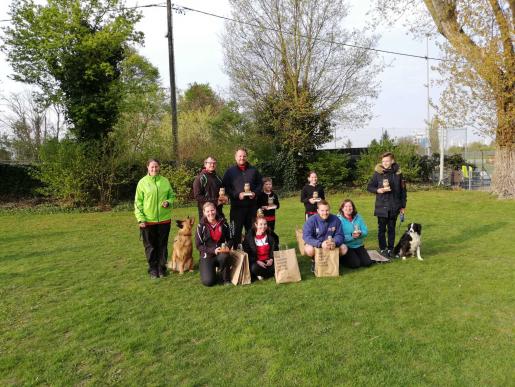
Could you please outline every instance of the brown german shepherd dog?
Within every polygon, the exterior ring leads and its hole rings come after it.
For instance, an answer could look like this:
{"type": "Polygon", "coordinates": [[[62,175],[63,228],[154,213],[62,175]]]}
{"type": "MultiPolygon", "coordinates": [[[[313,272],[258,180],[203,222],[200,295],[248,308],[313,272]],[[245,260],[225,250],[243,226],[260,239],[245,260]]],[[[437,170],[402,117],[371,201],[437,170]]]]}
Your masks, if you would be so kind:
{"type": "Polygon", "coordinates": [[[185,270],[193,271],[192,244],[192,230],[195,219],[188,216],[185,220],[176,220],[176,224],[179,229],[178,233],[174,240],[173,247],[173,251],[171,261],[169,261],[167,265],[170,270],[177,271],[181,274],[183,274],[185,270]]]}

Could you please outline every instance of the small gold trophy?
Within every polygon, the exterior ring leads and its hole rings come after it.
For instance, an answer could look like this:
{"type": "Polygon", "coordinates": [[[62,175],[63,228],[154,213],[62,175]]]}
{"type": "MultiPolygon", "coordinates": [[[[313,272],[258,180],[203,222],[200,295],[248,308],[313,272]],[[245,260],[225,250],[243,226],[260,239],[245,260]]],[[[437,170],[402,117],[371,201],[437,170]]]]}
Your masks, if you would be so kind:
{"type": "Polygon", "coordinates": [[[251,196],[252,194],[251,190],[250,189],[250,183],[245,183],[244,186],[244,196],[251,196]]]}
{"type": "Polygon", "coordinates": [[[222,243],[220,247],[220,251],[223,252],[228,252],[229,250],[229,249],[226,244],[227,243],[222,243]]]}
{"type": "Polygon", "coordinates": [[[268,208],[271,208],[269,207],[274,206],[274,197],[272,196],[268,196],[268,208]]]}
{"type": "Polygon", "coordinates": [[[320,199],[317,191],[314,191],[313,193],[313,197],[311,198],[315,199],[316,202],[318,202],[322,199],[321,198],[320,199]]]}
{"type": "Polygon", "coordinates": [[[355,223],[354,226],[354,233],[361,234],[361,230],[360,229],[359,224],[355,223]]]}
{"type": "Polygon", "coordinates": [[[225,188],[224,187],[220,187],[219,192],[219,202],[224,203],[226,200],[225,192],[225,188]]]}
{"type": "Polygon", "coordinates": [[[260,217],[260,216],[264,216],[264,213],[262,209],[260,207],[257,211],[257,216],[260,217]]]}
{"type": "Polygon", "coordinates": [[[389,185],[389,180],[387,179],[383,179],[383,187],[384,191],[391,191],[390,184],[389,185]]]}

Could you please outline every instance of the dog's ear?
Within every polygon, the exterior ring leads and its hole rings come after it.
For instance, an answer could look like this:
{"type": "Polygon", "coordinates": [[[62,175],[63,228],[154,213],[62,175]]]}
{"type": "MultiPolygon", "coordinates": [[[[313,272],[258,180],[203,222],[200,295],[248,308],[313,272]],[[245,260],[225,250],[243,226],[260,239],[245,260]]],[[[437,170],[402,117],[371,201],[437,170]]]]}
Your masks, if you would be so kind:
{"type": "Polygon", "coordinates": [[[195,218],[193,216],[191,219],[190,217],[190,222],[191,226],[193,226],[195,222],[195,218]]]}

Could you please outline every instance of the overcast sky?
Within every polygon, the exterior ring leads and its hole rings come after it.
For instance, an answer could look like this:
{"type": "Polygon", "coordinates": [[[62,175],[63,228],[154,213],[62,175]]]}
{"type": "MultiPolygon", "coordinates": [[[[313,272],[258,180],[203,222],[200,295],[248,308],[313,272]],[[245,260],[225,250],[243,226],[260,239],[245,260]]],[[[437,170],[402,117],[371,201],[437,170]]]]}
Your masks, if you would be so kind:
{"type": "MultiPolygon", "coordinates": [[[[426,60],[384,54],[384,61],[391,64],[379,77],[381,84],[379,98],[375,101],[373,110],[374,118],[363,128],[352,131],[342,130],[338,132],[336,145],[340,146],[349,138],[354,146],[365,146],[374,138],[378,138],[383,128],[387,129],[393,136],[400,137],[424,131],[427,115],[426,60]]],[[[174,32],[176,75],[177,86],[182,89],[194,82],[211,84],[217,91],[226,96],[230,81],[223,71],[223,57],[220,36],[223,30],[224,22],[216,18],[187,11],[185,15],[174,13],[174,32]]],[[[168,66],[168,49],[166,36],[166,8],[142,8],[143,18],[137,28],[145,33],[145,45],[138,50],[159,68],[163,84],[169,87],[168,66]]],[[[376,48],[422,55],[426,55],[426,41],[414,41],[400,26],[393,29],[382,28],[379,32],[382,36],[376,48]]],[[[227,0],[178,0],[175,4],[226,16],[230,16],[230,8],[227,0]]],[[[352,7],[350,15],[344,22],[347,27],[365,27],[365,14],[368,9],[368,0],[349,0],[352,7]]],[[[22,91],[25,87],[7,78],[13,71],[6,62],[4,54],[0,54],[0,90],[3,94],[13,91],[22,91]]],[[[1,0],[0,5],[0,20],[8,19],[8,0],[1,0]]],[[[128,5],[139,5],[161,3],[153,0],[127,0],[128,5]]],[[[439,53],[431,43],[428,56],[438,57],[439,53]]],[[[434,99],[438,99],[438,90],[430,88],[430,96],[434,99]]],[[[430,69],[430,79],[438,75],[430,69]]],[[[470,132],[468,141],[476,139],[470,132]]]]}

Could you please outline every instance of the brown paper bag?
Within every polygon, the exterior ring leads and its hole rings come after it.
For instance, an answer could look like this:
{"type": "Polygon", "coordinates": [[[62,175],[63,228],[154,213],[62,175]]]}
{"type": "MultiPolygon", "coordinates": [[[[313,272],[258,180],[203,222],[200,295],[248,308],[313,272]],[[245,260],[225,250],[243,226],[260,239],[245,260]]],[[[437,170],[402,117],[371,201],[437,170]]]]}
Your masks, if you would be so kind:
{"type": "Polygon", "coordinates": [[[287,250],[274,251],[274,259],[275,275],[276,283],[283,283],[296,282],[301,281],[301,277],[297,259],[295,249],[285,249],[287,250]]]}
{"type": "Polygon", "coordinates": [[[296,237],[300,254],[301,255],[305,255],[305,243],[303,239],[303,233],[301,228],[300,230],[297,226],[295,232],[296,233],[296,237]]]}
{"type": "Polygon", "coordinates": [[[319,248],[315,248],[315,277],[335,277],[339,276],[339,250],[340,249],[336,248],[332,250],[319,248]]]}
{"type": "Polygon", "coordinates": [[[232,258],[231,277],[231,282],[235,285],[243,285],[250,284],[251,282],[250,266],[249,265],[248,254],[241,250],[233,250],[229,253],[232,258]]]}

